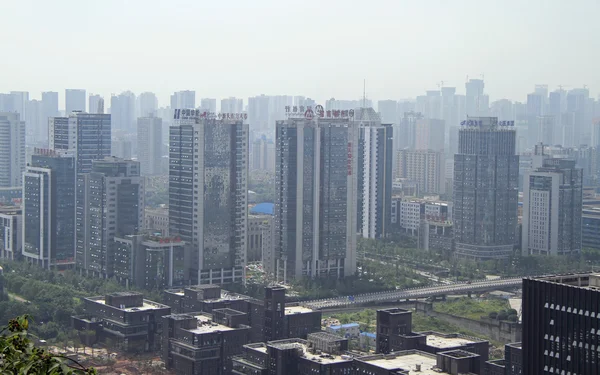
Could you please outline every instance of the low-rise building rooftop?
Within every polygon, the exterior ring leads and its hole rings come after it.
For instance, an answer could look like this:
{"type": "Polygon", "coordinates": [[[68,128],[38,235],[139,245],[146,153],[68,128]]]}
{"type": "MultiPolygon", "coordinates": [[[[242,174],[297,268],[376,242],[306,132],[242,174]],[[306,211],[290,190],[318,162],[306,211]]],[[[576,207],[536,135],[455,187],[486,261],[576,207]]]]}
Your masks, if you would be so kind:
{"type": "Polygon", "coordinates": [[[458,335],[439,335],[435,334],[428,334],[426,337],[426,345],[434,348],[443,349],[448,349],[462,346],[475,343],[475,341],[469,339],[458,335]]]}
{"type": "Polygon", "coordinates": [[[300,314],[305,313],[309,313],[314,311],[313,309],[303,306],[297,305],[299,306],[286,306],[285,309],[285,315],[300,314]]]}
{"type": "Polygon", "coordinates": [[[395,354],[370,356],[357,359],[357,362],[363,362],[368,364],[371,366],[382,368],[391,371],[399,371],[403,370],[406,375],[449,375],[449,373],[441,371],[437,366],[437,360],[435,355],[423,352],[412,350],[395,354]]]}

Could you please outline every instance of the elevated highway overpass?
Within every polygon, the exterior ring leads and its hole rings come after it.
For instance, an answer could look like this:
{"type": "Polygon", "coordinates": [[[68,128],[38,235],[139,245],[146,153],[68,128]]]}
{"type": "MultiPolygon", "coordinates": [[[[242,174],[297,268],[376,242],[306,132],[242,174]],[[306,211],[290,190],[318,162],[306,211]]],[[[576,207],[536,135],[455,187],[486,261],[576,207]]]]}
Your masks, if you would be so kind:
{"type": "Polygon", "coordinates": [[[446,295],[465,294],[471,292],[481,292],[520,287],[522,283],[522,277],[516,278],[506,278],[491,280],[480,280],[469,282],[463,282],[437,286],[404,289],[372,293],[359,294],[357,295],[307,301],[301,303],[310,308],[317,310],[336,308],[355,307],[355,306],[422,298],[441,296],[446,295]]]}

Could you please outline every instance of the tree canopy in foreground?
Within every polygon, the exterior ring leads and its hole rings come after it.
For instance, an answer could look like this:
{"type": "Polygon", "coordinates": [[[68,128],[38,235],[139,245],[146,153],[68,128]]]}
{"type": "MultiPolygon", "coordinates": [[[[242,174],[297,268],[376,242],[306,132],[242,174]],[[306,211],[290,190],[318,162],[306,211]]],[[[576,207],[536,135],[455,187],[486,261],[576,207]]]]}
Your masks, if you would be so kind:
{"type": "Polygon", "coordinates": [[[4,375],[25,374],[75,375],[95,375],[96,371],[92,368],[87,368],[76,361],[72,359],[54,354],[45,349],[37,347],[31,339],[28,333],[29,325],[28,316],[24,315],[10,320],[8,324],[0,332],[0,374],[4,375]]]}

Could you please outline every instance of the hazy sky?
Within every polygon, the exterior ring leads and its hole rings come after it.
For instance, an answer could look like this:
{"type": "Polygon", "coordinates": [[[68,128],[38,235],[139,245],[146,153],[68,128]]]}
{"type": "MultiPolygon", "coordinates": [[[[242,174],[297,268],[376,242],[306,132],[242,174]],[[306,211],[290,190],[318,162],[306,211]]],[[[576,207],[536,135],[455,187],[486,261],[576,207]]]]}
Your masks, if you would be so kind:
{"type": "Polygon", "coordinates": [[[30,91],[32,98],[38,98],[41,91],[59,91],[62,108],[64,88],[83,88],[106,96],[129,89],[135,92],[150,91],[157,93],[160,105],[167,105],[167,96],[175,90],[196,89],[197,98],[285,94],[309,96],[321,101],[331,97],[350,99],[361,97],[365,77],[368,96],[375,100],[390,98],[399,99],[423,94],[426,89],[436,89],[440,80],[463,94],[465,78],[485,76],[486,90],[493,100],[504,97],[523,101],[536,83],[548,83],[552,89],[559,84],[580,87],[586,83],[595,98],[600,90],[600,0],[389,0],[385,1],[287,0],[139,0],[0,0],[0,34],[0,92],[15,90],[30,91]]]}

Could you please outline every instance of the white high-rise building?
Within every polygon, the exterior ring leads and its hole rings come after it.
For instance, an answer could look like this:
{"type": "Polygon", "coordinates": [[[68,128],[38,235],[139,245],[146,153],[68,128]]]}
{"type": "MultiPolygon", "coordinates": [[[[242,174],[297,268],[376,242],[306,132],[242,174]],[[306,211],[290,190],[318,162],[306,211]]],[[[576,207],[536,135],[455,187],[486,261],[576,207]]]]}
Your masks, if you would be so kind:
{"type": "Polygon", "coordinates": [[[137,101],[138,101],[137,106],[137,117],[147,117],[156,116],[158,107],[158,101],[155,94],[151,92],[143,92],[138,96],[137,101]]]}
{"type": "Polygon", "coordinates": [[[96,94],[90,94],[89,97],[89,113],[103,113],[105,112],[100,112],[101,106],[101,102],[103,108],[103,99],[100,95],[96,94]]]}
{"type": "MultiPolygon", "coordinates": [[[[526,174],[524,180],[523,194],[522,249],[523,255],[568,255],[577,253],[581,251],[583,169],[575,167],[575,160],[546,157],[542,161],[542,166],[526,174]]],[[[544,149],[541,147],[536,147],[536,153],[544,149]]]]}
{"type": "Polygon", "coordinates": [[[159,117],[138,117],[137,140],[138,150],[137,157],[141,167],[141,175],[146,176],[157,175],[161,174],[162,148],[162,119],[159,117]]]}
{"type": "Polygon", "coordinates": [[[40,100],[29,100],[27,108],[27,122],[26,120],[27,129],[26,144],[46,147],[48,139],[48,134],[47,130],[48,122],[43,120],[43,102],[40,100]]]}
{"type": "Polygon", "coordinates": [[[216,113],[217,112],[216,99],[214,98],[203,98],[201,99],[200,110],[212,113],[216,113]]]}
{"type": "Polygon", "coordinates": [[[195,91],[186,90],[184,91],[179,91],[172,94],[170,101],[171,106],[171,110],[180,109],[191,109],[196,107],[195,102],[195,91]]]}
{"type": "Polygon", "coordinates": [[[21,121],[21,117],[19,113],[9,112],[11,113],[0,112],[0,187],[17,187],[22,185],[22,175],[25,170],[26,159],[25,146],[26,125],[24,121],[21,121]]]}
{"type": "Polygon", "coordinates": [[[389,233],[392,184],[392,169],[393,145],[392,124],[382,124],[379,115],[371,108],[360,108],[353,119],[357,122],[359,132],[357,177],[358,181],[358,205],[357,209],[358,217],[358,232],[365,238],[383,238],[389,233]]]}
{"type": "Polygon", "coordinates": [[[256,140],[251,143],[252,147],[252,162],[250,166],[252,170],[263,170],[273,172],[275,171],[275,145],[273,141],[268,139],[264,136],[256,140]]]}
{"type": "MultiPolygon", "coordinates": [[[[252,126],[252,130],[256,130],[265,131],[268,129],[269,118],[270,104],[270,97],[265,95],[259,95],[261,96],[249,97],[248,100],[248,114],[249,122],[252,126]]],[[[223,112],[229,112],[227,111],[222,111],[223,112]]],[[[223,108],[223,101],[222,106],[223,108]]]]}
{"type": "Polygon", "coordinates": [[[80,89],[65,89],[65,116],[69,116],[72,111],[86,111],[86,90],[80,89]]]}
{"type": "Polygon", "coordinates": [[[418,150],[424,150],[443,151],[445,143],[445,124],[444,120],[436,119],[419,119],[416,121],[415,132],[415,148],[418,150]]]}
{"type": "Polygon", "coordinates": [[[407,178],[417,182],[420,193],[437,194],[441,194],[445,192],[445,165],[443,153],[430,150],[415,150],[405,149],[399,151],[397,155],[397,164],[396,177],[407,178]]]}
{"type": "Polygon", "coordinates": [[[113,95],[111,98],[111,115],[112,129],[116,131],[121,129],[127,133],[133,133],[135,130],[135,95],[130,90],[117,95],[113,95]]]}
{"type": "MultiPolygon", "coordinates": [[[[50,117],[55,117],[59,116],[58,101],[58,92],[42,92],[42,96],[43,118],[44,124],[47,126],[50,117]]],[[[44,131],[47,133],[47,127],[44,131]]]]}
{"type": "Polygon", "coordinates": [[[222,99],[221,102],[220,112],[223,113],[239,113],[243,112],[244,109],[243,104],[243,99],[239,99],[234,97],[229,97],[231,98],[222,99]]]}

